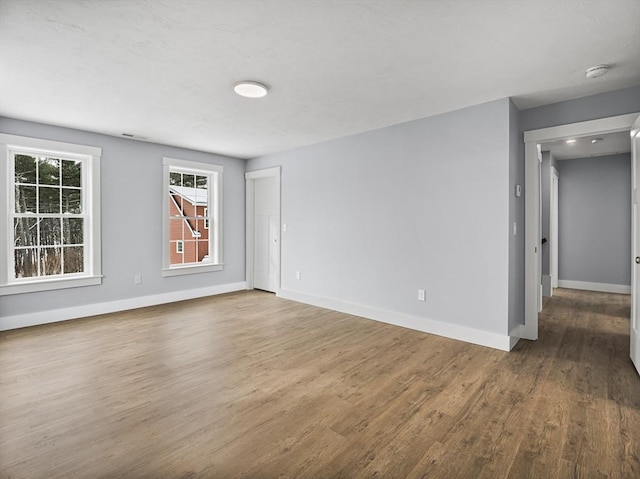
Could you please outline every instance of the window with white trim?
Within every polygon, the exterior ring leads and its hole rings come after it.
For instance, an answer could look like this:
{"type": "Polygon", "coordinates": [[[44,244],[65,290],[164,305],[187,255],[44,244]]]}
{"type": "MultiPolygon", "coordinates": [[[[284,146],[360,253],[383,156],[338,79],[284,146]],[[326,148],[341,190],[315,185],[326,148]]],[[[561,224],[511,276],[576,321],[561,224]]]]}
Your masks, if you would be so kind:
{"type": "Polygon", "coordinates": [[[5,191],[1,196],[0,214],[5,234],[0,235],[2,255],[0,285],[0,295],[101,284],[100,247],[100,206],[99,197],[101,148],[10,135],[0,134],[0,156],[2,160],[0,179],[5,191]]]}
{"type": "Polygon", "coordinates": [[[163,275],[168,276],[218,270],[223,269],[222,254],[222,166],[187,161],[168,158],[164,158],[163,163],[164,172],[163,179],[164,186],[163,207],[163,275]]]}

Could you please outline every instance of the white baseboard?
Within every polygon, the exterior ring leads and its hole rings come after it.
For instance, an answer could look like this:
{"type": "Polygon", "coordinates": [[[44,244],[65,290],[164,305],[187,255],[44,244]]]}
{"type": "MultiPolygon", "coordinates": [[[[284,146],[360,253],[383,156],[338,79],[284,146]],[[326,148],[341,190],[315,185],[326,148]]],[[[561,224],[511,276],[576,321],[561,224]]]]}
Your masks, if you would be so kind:
{"type": "Polygon", "coordinates": [[[611,293],[626,294],[631,294],[631,286],[614,284],[598,283],[568,280],[558,280],[558,288],[564,288],[611,293]]]}
{"type": "Polygon", "coordinates": [[[505,351],[509,351],[515,344],[519,338],[511,338],[510,336],[498,334],[420,317],[365,306],[328,298],[320,297],[290,290],[280,289],[277,293],[278,297],[353,315],[415,330],[505,351]]]}
{"type": "Polygon", "coordinates": [[[77,306],[66,308],[18,315],[2,317],[0,319],[0,331],[20,328],[74,319],[162,304],[238,291],[246,289],[246,281],[209,287],[158,294],[100,303],[77,306]]]}

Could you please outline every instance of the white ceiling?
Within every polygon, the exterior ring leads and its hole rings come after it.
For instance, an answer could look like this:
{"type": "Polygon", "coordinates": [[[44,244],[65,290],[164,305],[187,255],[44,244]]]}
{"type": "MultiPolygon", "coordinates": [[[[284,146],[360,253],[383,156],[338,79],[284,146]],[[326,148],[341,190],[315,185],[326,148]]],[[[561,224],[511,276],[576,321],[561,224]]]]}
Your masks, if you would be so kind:
{"type": "Polygon", "coordinates": [[[0,0],[0,115],[117,135],[131,133],[156,142],[247,158],[357,133],[509,96],[522,109],[640,84],[640,0],[598,0],[312,1],[100,0],[0,0]],[[262,80],[272,88],[268,97],[251,101],[234,95],[232,85],[242,79],[262,80]],[[583,70],[601,62],[615,65],[607,76],[587,81],[583,70]]]}
{"type": "Polygon", "coordinates": [[[620,131],[622,132],[611,133],[603,135],[592,135],[584,137],[575,138],[575,143],[568,144],[565,139],[553,142],[543,143],[541,146],[542,151],[550,151],[557,160],[585,158],[623,153],[629,153],[631,150],[631,143],[629,131],[620,131]],[[594,139],[602,139],[596,143],[590,143],[594,139]]]}

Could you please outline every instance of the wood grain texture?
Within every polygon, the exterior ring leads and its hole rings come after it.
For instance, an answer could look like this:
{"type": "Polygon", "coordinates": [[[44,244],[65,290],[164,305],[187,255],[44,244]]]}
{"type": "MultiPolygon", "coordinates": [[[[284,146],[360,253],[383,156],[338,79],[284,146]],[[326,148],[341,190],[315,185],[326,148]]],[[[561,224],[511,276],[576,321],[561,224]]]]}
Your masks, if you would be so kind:
{"type": "Polygon", "coordinates": [[[0,333],[0,477],[5,478],[373,478],[640,478],[640,381],[629,360],[629,296],[559,289],[540,316],[540,339],[535,342],[521,341],[510,354],[284,300],[262,292],[243,292],[0,333]]]}

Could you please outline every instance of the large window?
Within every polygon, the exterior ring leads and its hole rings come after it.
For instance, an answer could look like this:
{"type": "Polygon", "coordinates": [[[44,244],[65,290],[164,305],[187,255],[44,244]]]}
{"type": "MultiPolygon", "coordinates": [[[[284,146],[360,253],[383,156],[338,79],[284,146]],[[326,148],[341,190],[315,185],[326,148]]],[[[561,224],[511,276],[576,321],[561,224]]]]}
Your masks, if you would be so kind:
{"type": "Polygon", "coordinates": [[[164,221],[163,249],[164,253],[163,276],[218,270],[222,269],[222,221],[221,208],[223,167],[219,166],[166,158],[164,158],[164,205],[163,209],[164,221]]]}
{"type": "Polygon", "coordinates": [[[2,196],[1,210],[3,229],[7,233],[2,235],[2,267],[0,282],[0,295],[100,284],[101,280],[100,268],[99,173],[100,149],[92,147],[0,134],[2,166],[0,175],[6,192],[2,196]]]}

